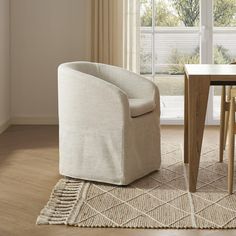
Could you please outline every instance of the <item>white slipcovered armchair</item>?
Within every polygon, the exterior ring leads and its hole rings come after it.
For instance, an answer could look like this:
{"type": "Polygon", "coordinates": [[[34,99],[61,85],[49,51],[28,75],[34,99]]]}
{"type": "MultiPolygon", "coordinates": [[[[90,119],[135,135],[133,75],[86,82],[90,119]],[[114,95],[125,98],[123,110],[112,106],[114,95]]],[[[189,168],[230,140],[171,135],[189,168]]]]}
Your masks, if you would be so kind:
{"type": "Polygon", "coordinates": [[[75,178],[110,183],[120,185],[126,185],[154,171],[159,169],[161,160],[160,153],[160,127],[159,123],[160,115],[160,110],[159,91],[155,84],[148,80],[136,74],[120,68],[108,65],[86,62],[73,62],[60,65],[58,71],[59,76],[58,80],[59,94],[59,124],[60,162],[60,174],[75,178]]]}

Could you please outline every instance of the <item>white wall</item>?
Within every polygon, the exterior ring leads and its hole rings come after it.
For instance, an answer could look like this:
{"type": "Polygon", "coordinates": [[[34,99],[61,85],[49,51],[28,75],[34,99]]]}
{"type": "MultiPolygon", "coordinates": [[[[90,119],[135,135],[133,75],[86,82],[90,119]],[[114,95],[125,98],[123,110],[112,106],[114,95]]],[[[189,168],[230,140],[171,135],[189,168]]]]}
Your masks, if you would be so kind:
{"type": "Polygon", "coordinates": [[[78,60],[88,60],[90,55],[90,0],[11,0],[11,95],[11,106],[13,123],[54,123],[57,118],[57,68],[60,63],[78,60]]]}
{"type": "Polygon", "coordinates": [[[10,117],[10,86],[9,65],[9,43],[10,39],[9,24],[10,24],[9,17],[9,0],[0,0],[0,134],[8,125],[8,124],[10,117]]]}

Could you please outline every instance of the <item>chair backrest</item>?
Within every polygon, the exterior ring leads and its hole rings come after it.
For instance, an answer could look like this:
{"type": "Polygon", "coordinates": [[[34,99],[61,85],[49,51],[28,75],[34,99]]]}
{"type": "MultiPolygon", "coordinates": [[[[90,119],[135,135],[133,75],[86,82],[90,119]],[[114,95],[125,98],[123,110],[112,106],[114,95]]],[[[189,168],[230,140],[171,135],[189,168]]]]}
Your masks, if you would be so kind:
{"type": "Polygon", "coordinates": [[[133,88],[137,86],[141,87],[140,86],[141,79],[140,81],[140,79],[136,82],[138,83],[133,83],[133,80],[137,79],[136,77],[137,75],[126,70],[125,69],[114,66],[99,63],[85,62],[70,62],[65,64],[65,66],[71,69],[78,71],[82,73],[88,74],[100,79],[108,82],[116,86],[125,92],[129,98],[137,97],[139,94],[141,97],[142,93],[138,94],[138,89],[133,88]]]}
{"type": "Polygon", "coordinates": [[[67,66],[72,69],[80,72],[83,73],[91,75],[106,81],[115,84],[113,85],[117,85],[116,83],[120,80],[128,79],[123,76],[125,70],[121,68],[109,65],[97,63],[89,62],[82,62],[78,61],[80,62],[74,62],[66,63],[66,67],[67,66]]]}
{"type": "Polygon", "coordinates": [[[70,63],[66,63],[66,65],[67,67],[80,72],[91,75],[97,77],[99,77],[99,68],[97,64],[96,63],[84,62],[68,62],[70,63]]]}
{"type": "Polygon", "coordinates": [[[82,62],[72,62],[63,64],[64,66],[73,70],[93,76],[104,81],[106,81],[114,85],[120,89],[125,92],[128,98],[134,98],[153,97],[155,93],[154,84],[150,81],[149,81],[141,76],[122,68],[114,66],[98,63],[86,62],[82,62]]]}

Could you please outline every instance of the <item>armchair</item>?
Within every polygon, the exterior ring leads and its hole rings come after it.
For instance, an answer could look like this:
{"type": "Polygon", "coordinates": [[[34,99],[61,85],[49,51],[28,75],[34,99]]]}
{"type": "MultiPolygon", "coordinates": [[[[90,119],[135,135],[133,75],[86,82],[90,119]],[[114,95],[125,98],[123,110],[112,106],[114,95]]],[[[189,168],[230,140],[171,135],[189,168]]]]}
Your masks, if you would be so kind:
{"type": "Polygon", "coordinates": [[[159,169],[161,160],[160,151],[160,110],[159,91],[155,84],[145,78],[121,68],[102,64],[86,62],[73,62],[59,65],[58,74],[59,120],[59,135],[60,161],[59,166],[60,174],[71,177],[120,185],[127,185],[135,180],[144,176],[151,172],[159,169]]]}

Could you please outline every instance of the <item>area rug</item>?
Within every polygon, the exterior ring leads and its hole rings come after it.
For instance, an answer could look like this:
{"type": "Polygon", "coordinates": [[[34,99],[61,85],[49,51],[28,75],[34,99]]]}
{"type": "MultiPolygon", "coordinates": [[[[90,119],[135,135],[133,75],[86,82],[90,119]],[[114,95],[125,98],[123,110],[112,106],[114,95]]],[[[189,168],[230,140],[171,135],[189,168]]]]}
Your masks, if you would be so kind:
{"type": "Polygon", "coordinates": [[[228,195],[227,190],[227,160],[223,163],[218,163],[218,146],[212,146],[203,147],[196,194],[187,192],[187,167],[183,163],[182,149],[179,145],[169,144],[162,144],[162,166],[161,170],[153,173],[137,181],[126,187],[118,187],[110,185],[64,178],[57,183],[53,190],[49,201],[40,214],[37,220],[37,224],[62,224],[81,227],[104,227],[127,228],[148,228],[189,229],[193,228],[202,229],[236,229],[236,192],[232,195],[228,195]]]}

